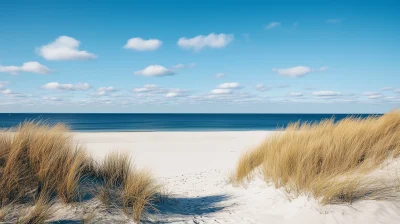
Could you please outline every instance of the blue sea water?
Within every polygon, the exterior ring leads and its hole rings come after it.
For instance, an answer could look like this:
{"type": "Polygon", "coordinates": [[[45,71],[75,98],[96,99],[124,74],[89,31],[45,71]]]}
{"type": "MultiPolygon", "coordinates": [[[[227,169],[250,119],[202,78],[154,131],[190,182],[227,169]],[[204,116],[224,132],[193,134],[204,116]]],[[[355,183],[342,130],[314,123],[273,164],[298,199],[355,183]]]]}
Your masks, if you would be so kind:
{"type": "Polygon", "coordinates": [[[61,122],[67,124],[73,131],[88,132],[102,132],[137,131],[238,131],[261,130],[272,130],[285,127],[290,123],[299,121],[314,122],[324,119],[334,118],[335,120],[339,120],[349,116],[365,117],[369,114],[158,114],[117,114],[113,113],[108,114],[98,113],[94,114],[70,113],[66,114],[58,113],[50,114],[52,113],[0,113],[0,128],[7,128],[15,126],[22,122],[30,120],[40,120],[50,124],[61,122]]]}

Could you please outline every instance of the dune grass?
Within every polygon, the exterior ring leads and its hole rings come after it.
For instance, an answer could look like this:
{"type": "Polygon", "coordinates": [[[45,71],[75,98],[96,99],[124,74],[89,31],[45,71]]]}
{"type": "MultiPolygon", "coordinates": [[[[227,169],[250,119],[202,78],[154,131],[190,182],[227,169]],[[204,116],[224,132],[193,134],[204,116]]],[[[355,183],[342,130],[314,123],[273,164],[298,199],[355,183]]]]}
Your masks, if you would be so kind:
{"type": "Polygon", "coordinates": [[[354,117],[347,118],[335,123],[333,119],[322,120],[318,123],[295,123],[288,126],[284,132],[276,133],[266,139],[263,143],[253,150],[248,152],[241,156],[230,180],[235,184],[243,184],[251,180],[254,174],[259,171],[267,183],[272,183],[277,188],[282,188],[291,195],[310,194],[320,200],[321,204],[349,202],[366,197],[374,198],[384,197],[389,187],[374,180],[370,180],[365,177],[380,166],[384,161],[397,157],[400,152],[400,111],[396,110],[381,116],[371,116],[365,119],[354,117]]]}
{"type": "Polygon", "coordinates": [[[109,154],[97,168],[97,177],[103,181],[103,183],[99,191],[98,197],[104,204],[118,206],[118,203],[121,203],[125,213],[132,216],[134,220],[140,220],[144,211],[145,211],[149,208],[156,210],[152,202],[160,193],[161,186],[152,178],[151,173],[147,170],[139,170],[132,166],[130,155],[114,152],[109,154]]]}
{"type": "Polygon", "coordinates": [[[152,199],[158,192],[158,186],[149,172],[140,171],[131,166],[131,160],[129,156],[116,153],[109,154],[103,162],[97,163],[88,156],[85,149],[81,146],[74,144],[68,129],[64,124],[48,125],[38,122],[31,121],[20,124],[18,127],[0,132],[0,210],[4,210],[15,204],[34,206],[29,214],[18,221],[24,223],[40,223],[46,219],[51,203],[58,199],[64,203],[80,202],[86,194],[97,195],[102,194],[102,191],[110,193],[103,194],[104,200],[116,201],[115,206],[121,205],[121,209],[134,211],[130,213],[136,221],[140,220],[143,211],[150,207],[152,199]]]}

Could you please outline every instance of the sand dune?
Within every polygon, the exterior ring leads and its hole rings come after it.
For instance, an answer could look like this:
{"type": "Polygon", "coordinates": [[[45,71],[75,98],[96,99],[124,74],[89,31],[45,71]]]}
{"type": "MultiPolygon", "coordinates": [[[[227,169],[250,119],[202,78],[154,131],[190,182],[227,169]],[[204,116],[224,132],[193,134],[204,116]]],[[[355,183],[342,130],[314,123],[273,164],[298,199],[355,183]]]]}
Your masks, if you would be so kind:
{"type": "MultiPolygon", "coordinates": [[[[75,133],[75,141],[86,145],[90,153],[97,159],[101,159],[110,151],[117,150],[130,153],[138,166],[151,168],[153,172],[171,193],[171,199],[165,201],[159,205],[159,213],[149,214],[148,223],[308,223],[397,223],[400,218],[400,201],[361,201],[348,205],[319,205],[314,199],[304,196],[293,199],[289,198],[283,191],[267,186],[261,180],[252,182],[246,189],[229,185],[226,181],[229,173],[234,167],[238,157],[243,152],[261,142],[270,132],[252,132],[151,132],[143,133],[139,132],[123,133],[75,133]]],[[[400,166],[395,162],[391,162],[374,173],[386,176],[391,181],[395,180],[400,166]]],[[[108,215],[106,220],[121,220],[116,212],[115,219],[108,215]]]]}

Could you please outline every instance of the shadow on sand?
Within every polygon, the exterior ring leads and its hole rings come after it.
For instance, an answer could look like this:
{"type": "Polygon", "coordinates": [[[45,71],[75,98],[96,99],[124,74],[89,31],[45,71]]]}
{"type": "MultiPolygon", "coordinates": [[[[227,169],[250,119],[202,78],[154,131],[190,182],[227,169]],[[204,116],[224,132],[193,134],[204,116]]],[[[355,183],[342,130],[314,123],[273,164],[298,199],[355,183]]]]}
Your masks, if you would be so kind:
{"type": "Polygon", "coordinates": [[[176,218],[179,219],[185,219],[185,217],[199,216],[203,216],[219,212],[231,206],[231,204],[227,203],[222,203],[229,201],[232,197],[228,195],[224,194],[219,195],[215,195],[199,197],[189,198],[191,197],[173,197],[166,200],[162,202],[157,203],[156,207],[159,211],[149,211],[150,218],[155,215],[161,218],[156,221],[147,219],[142,221],[144,223],[169,223],[169,221],[163,218],[175,220],[170,222],[177,222],[176,218]]]}
{"type": "MultiPolygon", "coordinates": [[[[183,221],[187,221],[187,219],[192,219],[192,217],[200,216],[204,216],[215,213],[219,212],[232,206],[232,204],[226,202],[233,198],[229,195],[223,194],[218,194],[220,195],[215,195],[199,197],[189,198],[191,197],[171,197],[155,204],[157,211],[150,209],[147,214],[145,218],[140,223],[152,224],[157,223],[167,223],[183,221]]],[[[52,223],[63,224],[75,224],[82,223],[82,221],[68,220],[59,220],[52,223]]],[[[103,220],[97,220],[101,223],[107,223],[103,220]]]]}

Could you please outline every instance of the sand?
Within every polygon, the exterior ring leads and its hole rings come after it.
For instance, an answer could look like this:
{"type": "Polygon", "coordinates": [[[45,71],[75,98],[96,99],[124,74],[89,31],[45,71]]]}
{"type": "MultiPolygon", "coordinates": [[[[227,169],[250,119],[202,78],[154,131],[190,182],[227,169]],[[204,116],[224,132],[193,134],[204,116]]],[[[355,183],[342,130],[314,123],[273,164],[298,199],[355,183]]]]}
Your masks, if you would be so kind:
{"type": "MultiPolygon", "coordinates": [[[[76,141],[85,145],[93,157],[101,160],[109,151],[116,150],[131,154],[136,165],[141,168],[149,168],[171,194],[171,198],[160,204],[160,212],[148,216],[148,223],[248,223],[392,223],[400,223],[400,203],[396,201],[360,201],[352,204],[320,206],[314,199],[304,196],[296,198],[291,198],[282,191],[266,184],[260,180],[254,181],[245,188],[241,187],[233,187],[226,182],[228,175],[233,169],[240,154],[256,145],[271,133],[264,131],[251,131],[245,132],[147,132],[113,133],[73,133],[76,141]]],[[[105,214],[101,212],[97,213],[104,223],[110,223],[120,221],[129,221],[119,211],[105,214]]],[[[396,168],[391,168],[387,171],[390,164],[380,169],[379,175],[393,175],[396,168]]],[[[100,209],[93,205],[92,209],[100,209]]]]}

